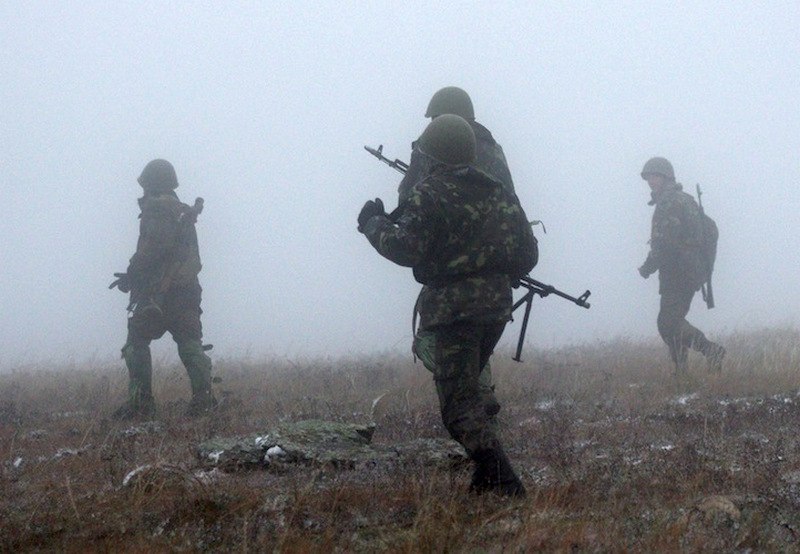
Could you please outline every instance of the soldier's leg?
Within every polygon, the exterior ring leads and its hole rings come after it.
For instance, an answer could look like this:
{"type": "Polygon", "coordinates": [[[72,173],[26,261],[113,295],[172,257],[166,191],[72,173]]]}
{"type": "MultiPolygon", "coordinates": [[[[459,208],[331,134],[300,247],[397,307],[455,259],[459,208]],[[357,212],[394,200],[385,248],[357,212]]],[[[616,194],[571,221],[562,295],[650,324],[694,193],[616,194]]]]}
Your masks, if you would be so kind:
{"type": "Polygon", "coordinates": [[[169,320],[169,329],[177,345],[179,357],[185,367],[191,384],[192,396],[188,410],[188,415],[198,415],[216,406],[217,402],[212,391],[212,363],[210,358],[206,353],[202,343],[202,326],[200,318],[202,311],[200,307],[200,287],[195,288],[183,289],[171,292],[170,297],[167,301],[169,320]]]}
{"type": "Polygon", "coordinates": [[[176,337],[179,356],[187,371],[190,381],[192,392],[192,397],[189,410],[190,413],[200,413],[217,405],[212,389],[211,375],[212,371],[212,361],[205,352],[201,341],[196,339],[187,339],[176,337]]]}
{"type": "Polygon", "coordinates": [[[481,363],[485,364],[505,325],[493,326],[465,324],[455,324],[435,329],[435,354],[434,377],[439,398],[443,423],[452,437],[464,446],[467,453],[477,464],[470,488],[478,492],[490,489],[509,495],[524,495],[524,488],[514,472],[502,448],[481,396],[479,381],[481,363]]]}
{"type": "MultiPolygon", "coordinates": [[[[425,367],[435,375],[436,374],[435,355],[436,333],[430,330],[418,331],[414,339],[413,346],[413,350],[415,354],[422,362],[425,367]]],[[[480,372],[478,381],[479,385],[480,396],[483,400],[487,414],[490,416],[495,416],[500,410],[500,406],[495,396],[490,365],[487,358],[480,372]]],[[[495,424],[494,417],[491,423],[495,424]]]]}
{"type": "Polygon", "coordinates": [[[469,455],[482,448],[492,448],[498,445],[496,434],[488,425],[488,417],[479,392],[480,332],[478,326],[466,324],[456,324],[434,328],[434,357],[433,372],[439,398],[443,423],[450,434],[455,440],[462,444],[469,455]]]}
{"type": "Polygon", "coordinates": [[[703,332],[698,329],[688,322],[685,318],[688,313],[695,292],[686,292],[681,299],[683,303],[681,307],[681,311],[683,315],[679,330],[680,342],[685,351],[690,348],[701,353],[706,357],[708,368],[711,371],[720,371],[722,367],[722,361],[725,355],[725,350],[722,346],[707,339],[703,332]]]}
{"type": "Polygon", "coordinates": [[[680,293],[666,292],[661,295],[660,309],[657,320],[658,331],[663,340],[668,347],[670,355],[678,373],[686,372],[688,363],[687,351],[682,337],[685,323],[685,317],[688,312],[688,308],[685,296],[680,293]]]}
{"type": "Polygon", "coordinates": [[[479,388],[488,415],[495,416],[500,412],[501,407],[495,395],[495,387],[491,370],[491,365],[488,360],[479,373],[479,388]]]}
{"type": "Polygon", "coordinates": [[[125,344],[122,349],[122,357],[125,361],[129,374],[128,397],[126,403],[114,412],[113,416],[118,419],[124,419],[141,415],[150,415],[155,411],[155,406],[152,389],[152,361],[149,345],[152,339],[157,337],[164,332],[163,327],[160,322],[148,317],[143,317],[137,311],[128,320],[128,336],[125,344]]]}
{"type": "Polygon", "coordinates": [[[699,351],[706,357],[709,369],[713,371],[719,371],[725,354],[725,349],[720,345],[708,340],[704,334],[686,320],[695,291],[682,291],[663,294],[661,298],[661,308],[658,321],[660,334],[669,347],[671,355],[678,371],[685,371],[687,364],[687,356],[689,348],[699,351]]]}

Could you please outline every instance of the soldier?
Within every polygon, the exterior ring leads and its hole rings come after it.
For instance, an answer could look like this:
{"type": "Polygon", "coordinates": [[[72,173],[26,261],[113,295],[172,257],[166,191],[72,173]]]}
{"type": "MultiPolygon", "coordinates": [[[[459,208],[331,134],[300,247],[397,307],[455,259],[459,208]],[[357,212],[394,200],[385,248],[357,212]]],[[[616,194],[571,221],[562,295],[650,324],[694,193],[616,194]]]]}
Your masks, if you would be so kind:
{"type": "MultiPolygon", "coordinates": [[[[451,86],[440,89],[432,96],[424,116],[432,120],[444,114],[452,114],[460,116],[470,124],[476,139],[476,156],[475,166],[502,183],[510,192],[514,193],[514,185],[502,147],[497,143],[488,129],[475,120],[473,105],[469,96],[462,88],[451,86]]],[[[417,150],[415,141],[412,145],[412,151],[409,164],[409,169],[398,187],[399,199],[398,205],[402,205],[413,185],[425,176],[429,159],[417,150]]],[[[500,410],[500,405],[496,398],[490,365],[488,362],[481,373],[480,380],[481,393],[485,401],[487,412],[494,417],[500,410]]],[[[431,334],[421,330],[416,335],[413,348],[414,352],[423,362],[428,369],[434,371],[431,367],[433,355],[431,351],[433,338],[431,334]]]]}
{"type": "Polygon", "coordinates": [[[201,288],[198,277],[201,267],[195,224],[197,216],[202,209],[202,199],[198,198],[193,206],[181,203],[173,189],[179,187],[175,171],[169,161],[157,159],[147,163],[138,180],[145,193],[138,201],[141,210],[139,242],[125,274],[118,274],[119,279],[110,285],[131,294],[128,323],[128,338],[121,352],[130,375],[128,401],[113,414],[118,419],[152,415],[155,407],[152,389],[152,364],[149,343],[169,331],[177,345],[178,354],[186,369],[191,383],[192,395],[187,414],[192,416],[202,414],[217,405],[211,387],[212,364],[202,343],[201,307],[201,288]]]}
{"type": "MultiPolygon", "coordinates": [[[[476,152],[477,158],[474,165],[500,182],[510,191],[514,193],[514,185],[502,147],[496,142],[491,133],[486,127],[476,121],[472,102],[467,92],[458,87],[451,86],[440,89],[432,96],[424,116],[432,120],[439,116],[446,114],[452,114],[457,115],[468,121],[476,137],[476,152]]],[[[400,204],[405,200],[408,192],[415,183],[425,176],[426,162],[427,158],[419,154],[416,149],[417,141],[412,144],[412,151],[409,164],[409,168],[398,188],[400,204]]]]}
{"type": "Polygon", "coordinates": [[[707,275],[702,250],[702,223],[699,208],[693,197],[682,191],[682,185],[676,182],[673,167],[666,158],[654,157],[646,162],[640,175],[650,186],[652,198],[648,205],[656,205],[653,215],[649,254],[638,271],[643,278],[648,278],[653,272],[659,271],[660,310],[657,321],[659,333],[667,345],[678,374],[685,373],[688,368],[688,347],[701,352],[706,358],[709,371],[721,371],[725,350],[721,345],[708,340],[702,332],[690,324],[686,319],[694,295],[704,283],[707,275]]]}
{"type": "Polygon", "coordinates": [[[425,176],[409,189],[405,210],[394,225],[386,215],[380,200],[366,202],[358,217],[359,229],[381,255],[400,265],[413,268],[415,278],[424,285],[417,301],[421,333],[427,333],[431,341],[431,363],[444,425],[452,437],[463,445],[467,453],[476,464],[470,489],[478,493],[490,490],[509,496],[523,496],[525,492],[501,445],[479,390],[479,377],[510,318],[512,302],[511,280],[520,278],[511,267],[520,259],[518,247],[527,248],[534,237],[515,195],[509,194],[502,183],[472,166],[476,159],[475,135],[469,123],[459,116],[448,114],[435,118],[428,126],[417,143],[418,153],[426,157],[429,168],[425,176]]]}

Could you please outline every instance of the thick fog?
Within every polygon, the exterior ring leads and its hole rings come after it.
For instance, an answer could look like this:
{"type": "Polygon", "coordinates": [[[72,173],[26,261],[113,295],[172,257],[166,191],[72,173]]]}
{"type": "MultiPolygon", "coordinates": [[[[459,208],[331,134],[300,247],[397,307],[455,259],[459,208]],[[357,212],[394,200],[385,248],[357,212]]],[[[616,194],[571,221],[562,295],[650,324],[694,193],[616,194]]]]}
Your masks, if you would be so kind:
{"type": "MultiPolygon", "coordinates": [[[[697,295],[689,319],[712,336],[733,330],[797,323],[800,304],[798,253],[800,193],[800,5],[796,2],[480,2],[379,2],[201,3],[9,2],[0,2],[0,245],[0,368],[42,361],[105,359],[116,355],[125,341],[127,296],[107,289],[114,271],[124,271],[138,236],[138,176],[147,161],[161,156],[175,164],[183,202],[202,195],[206,204],[197,226],[201,250],[205,341],[215,344],[214,356],[306,357],[407,350],[411,344],[411,310],[419,288],[409,271],[381,258],[356,230],[356,217],[364,200],[380,197],[393,209],[400,175],[365,152],[362,146],[383,144],[386,155],[407,160],[412,142],[425,126],[424,112],[431,95],[442,86],[459,85],[472,96],[477,120],[488,127],[505,149],[518,194],[530,217],[545,221],[547,235],[537,228],[542,260],[532,275],[575,296],[590,288],[592,308],[586,311],[557,298],[536,299],[526,345],[544,347],[625,336],[656,337],[657,275],[643,281],[636,270],[646,257],[651,211],[648,186],[638,175],[645,160],[656,155],[668,157],[689,193],[700,182],[706,211],[717,220],[721,234],[715,279],[716,309],[708,311],[697,295]]],[[[516,340],[518,321],[506,331],[506,343],[516,340]]],[[[174,348],[165,337],[162,352],[174,348]]]]}

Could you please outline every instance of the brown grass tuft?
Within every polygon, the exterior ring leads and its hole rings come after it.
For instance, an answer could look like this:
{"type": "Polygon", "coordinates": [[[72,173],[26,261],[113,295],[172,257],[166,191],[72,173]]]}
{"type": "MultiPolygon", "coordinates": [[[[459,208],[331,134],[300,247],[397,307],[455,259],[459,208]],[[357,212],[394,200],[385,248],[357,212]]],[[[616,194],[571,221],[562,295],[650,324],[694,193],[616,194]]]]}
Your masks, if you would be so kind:
{"type": "Polygon", "coordinates": [[[478,551],[669,551],[792,550],[800,540],[800,416],[800,332],[795,329],[771,329],[722,337],[729,351],[723,375],[707,375],[702,358],[692,356],[690,376],[676,380],[660,342],[636,343],[624,339],[528,353],[528,362],[515,365],[504,351],[493,358],[504,442],[530,493],[526,500],[510,502],[488,495],[468,495],[469,469],[435,470],[421,466],[380,466],[350,470],[308,466],[234,473],[203,470],[195,458],[194,445],[210,437],[243,435],[263,431],[280,422],[312,418],[352,422],[376,421],[375,443],[422,437],[445,437],[429,372],[398,355],[291,361],[218,360],[215,365],[223,407],[211,417],[193,420],[183,417],[189,384],[180,366],[158,367],[155,382],[159,412],[155,422],[116,423],[108,416],[124,396],[125,376],[120,364],[113,367],[23,369],[0,375],[0,551],[46,550],[359,552],[478,551]]]}

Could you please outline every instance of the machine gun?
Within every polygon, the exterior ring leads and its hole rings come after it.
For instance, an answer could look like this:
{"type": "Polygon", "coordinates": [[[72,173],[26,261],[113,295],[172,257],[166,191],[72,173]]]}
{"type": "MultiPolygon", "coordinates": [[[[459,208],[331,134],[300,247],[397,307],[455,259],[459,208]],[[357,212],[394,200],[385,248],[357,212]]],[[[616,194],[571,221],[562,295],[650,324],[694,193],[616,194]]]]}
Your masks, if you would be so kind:
{"type": "MultiPolygon", "coordinates": [[[[525,308],[520,335],[517,346],[516,354],[512,359],[521,363],[521,354],[533,299],[537,295],[543,297],[554,294],[572,302],[581,307],[588,309],[590,305],[587,300],[591,293],[588,289],[578,298],[573,297],[551,286],[540,282],[530,277],[526,276],[520,279],[518,286],[528,289],[526,294],[512,306],[512,312],[525,303],[525,308]]],[[[364,145],[366,151],[402,174],[406,174],[409,168],[408,164],[399,159],[391,160],[383,155],[383,144],[376,149],[364,145]]],[[[402,205],[396,208],[389,216],[390,220],[394,222],[398,219],[402,209],[402,205]]],[[[540,221],[531,221],[531,225],[541,224],[545,233],[544,224],[540,221]]]]}
{"type": "Polygon", "coordinates": [[[518,286],[527,289],[525,295],[512,305],[512,313],[518,309],[521,305],[526,304],[515,355],[512,359],[521,363],[521,354],[525,337],[529,317],[534,296],[538,295],[543,298],[551,294],[555,295],[570,301],[583,308],[589,309],[590,305],[587,301],[591,293],[587,289],[582,295],[577,298],[571,296],[561,291],[550,285],[545,284],[530,277],[526,276],[520,279],[518,286]]]}

